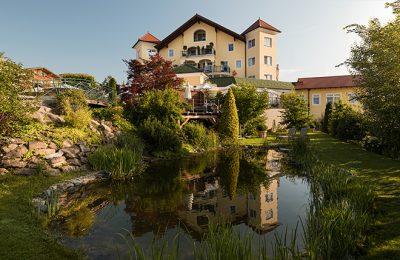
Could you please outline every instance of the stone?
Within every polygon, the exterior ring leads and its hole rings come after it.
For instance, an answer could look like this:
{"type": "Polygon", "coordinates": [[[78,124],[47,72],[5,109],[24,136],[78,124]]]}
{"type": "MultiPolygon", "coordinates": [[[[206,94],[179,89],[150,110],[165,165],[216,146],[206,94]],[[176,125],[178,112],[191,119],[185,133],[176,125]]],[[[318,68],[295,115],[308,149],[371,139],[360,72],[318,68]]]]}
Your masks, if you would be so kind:
{"type": "Polygon", "coordinates": [[[61,151],[64,152],[65,157],[70,159],[75,158],[79,155],[77,154],[80,153],[80,148],[76,147],[78,146],[73,146],[71,147],[62,149],[61,151]]]}
{"type": "Polygon", "coordinates": [[[65,165],[66,163],[66,158],[62,156],[61,157],[57,157],[50,160],[51,167],[54,168],[60,167],[65,165]]]}
{"type": "Polygon", "coordinates": [[[83,164],[87,164],[88,162],[88,161],[87,157],[81,156],[80,159],[83,164]]]}
{"type": "MultiPolygon", "coordinates": [[[[39,149],[35,151],[35,154],[45,156],[56,154],[56,150],[54,149],[47,148],[45,149],[39,149]]],[[[62,152],[61,155],[59,156],[62,156],[62,152]]]]}
{"type": "Polygon", "coordinates": [[[48,148],[52,149],[56,149],[59,147],[53,142],[51,142],[48,146],[48,148]]]}
{"type": "Polygon", "coordinates": [[[24,145],[21,145],[19,146],[5,155],[4,158],[20,158],[24,156],[28,150],[24,145]]]}
{"type": "Polygon", "coordinates": [[[113,130],[108,126],[104,123],[101,123],[101,128],[104,132],[113,133],[113,130]]]}
{"type": "Polygon", "coordinates": [[[59,176],[61,174],[60,170],[52,168],[50,168],[46,170],[46,173],[50,176],[59,176]]]}
{"type": "Polygon", "coordinates": [[[87,165],[85,164],[84,166],[83,164],[80,168],[81,171],[87,171],[88,169],[87,165]]]}
{"type": "Polygon", "coordinates": [[[69,165],[76,166],[81,166],[81,163],[79,159],[73,158],[75,159],[71,159],[67,160],[67,162],[69,165]]]}
{"type": "Polygon", "coordinates": [[[70,140],[69,139],[65,140],[62,144],[62,148],[69,148],[74,146],[74,143],[70,140]]]}
{"type": "Polygon", "coordinates": [[[16,169],[14,172],[15,174],[20,175],[24,175],[28,176],[35,175],[37,172],[37,170],[33,168],[22,168],[20,169],[16,169]]]}
{"type": "Polygon", "coordinates": [[[93,119],[92,119],[90,124],[97,128],[98,127],[101,125],[99,122],[93,119]]]}
{"type": "Polygon", "coordinates": [[[37,111],[31,114],[30,115],[31,118],[36,120],[41,123],[47,123],[51,121],[46,118],[44,113],[42,112],[37,111]]]}
{"type": "Polygon", "coordinates": [[[2,151],[5,153],[9,153],[10,152],[18,147],[18,145],[14,143],[10,143],[12,144],[9,144],[5,146],[2,147],[2,151]]]}
{"type": "Polygon", "coordinates": [[[0,176],[2,176],[8,173],[9,171],[8,170],[4,168],[0,168],[0,176]]]}
{"type": "Polygon", "coordinates": [[[48,113],[46,114],[47,116],[52,122],[57,123],[64,124],[65,122],[65,120],[61,117],[55,114],[51,113],[48,113]]]}
{"type": "Polygon", "coordinates": [[[46,149],[48,146],[46,142],[40,141],[31,141],[33,142],[29,142],[29,149],[35,151],[41,149],[46,149]]]}
{"type": "Polygon", "coordinates": [[[64,152],[61,150],[56,153],[55,154],[55,150],[53,148],[53,153],[47,154],[45,157],[45,159],[50,160],[55,158],[59,158],[59,157],[63,156],[64,152]]]}
{"type": "Polygon", "coordinates": [[[7,168],[24,168],[27,164],[27,162],[17,159],[3,159],[2,162],[3,166],[7,168]]]}
{"type": "Polygon", "coordinates": [[[63,172],[70,172],[79,171],[80,169],[81,168],[77,166],[73,166],[69,165],[68,166],[64,166],[61,168],[63,172]]]}
{"type": "Polygon", "coordinates": [[[82,153],[86,153],[90,152],[90,148],[83,144],[79,144],[80,149],[82,153]]]}
{"type": "Polygon", "coordinates": [[[50,113],[52,109],[48,107],[44,106],[41,106],[38,111],[38,112],[45,113],[50,113]]]}

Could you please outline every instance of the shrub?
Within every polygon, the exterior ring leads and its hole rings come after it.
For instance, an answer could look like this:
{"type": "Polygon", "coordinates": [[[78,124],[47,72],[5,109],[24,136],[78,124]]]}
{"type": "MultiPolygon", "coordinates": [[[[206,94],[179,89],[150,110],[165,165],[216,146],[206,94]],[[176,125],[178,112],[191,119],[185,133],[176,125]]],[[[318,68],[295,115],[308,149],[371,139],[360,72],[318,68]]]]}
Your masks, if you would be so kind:
{"type": "Polygon", "coordinates": [[[92,115],[90,110],[88,109],[82,108],[78,109],[79,110],[69,112],[64,118],[66,122],[66,124],[71,126],[75,128],[86,128],[90,123],[92,119],[91,115],[92,115]]]}
{"type": "Polygon", "coordinates": [[[115,107],[97,108],[92,110],[93,112],[93,117],[98,118],[96,119],[104,120],[112,122],[113,125],[124,131],[130,131],[134,129],[133,125],[125,118],[123,107],[119,106],[113,106],[115,107]]]}
{"type": "Polygon", "coordinates": [[[222,139],[225,143],[236,143],[239,135],[239,120],[238,115],[235,98],[232,89],[229,90],[224,102],[223,109],[219,126],[219,132],[222,139]]]}
{"type": "Polygon", "coordinates": [[[377,137],[371,136],[367,136],[363,138],[362,142],[362,146],[365,150],[380,154],[384,153],[383,152],[383,147],[382,143],[377,137]]]}
{"type": "Polygon", "coordinates": [[[160,121],[156,119],[151,119],[149,118],[143,122],[143,123],[138,129],[139,136],[141,137],[145,144],[147,149],[150,153],[155,154],[161,152],[170,152],[174,153],[180,151],[182,144],[177,132],[169,128],[164,124],[160,121]]]}
{"type": "Polygon", "coordinates": [[[326,133],[328,133],[329,121],[331,116],[332,110],[332,103],[330,102],[326,104],[324,115],[322,122],[322,128],[321,130],[326,133]]]}
{"type": "Polygon", "coordinates": [[[88,106],[84,92],[80,90],[68,90],[62,93],[61,93],[57,96],[57,100],[58,108],[62,114],[68,114],[68,112],[72,111],[76,111],[79,109],[83,108],[87,108],[88,106]]]}
{"type": "Polygon", "coordinates": [[[185,137],[189,144],[195,148],[198,148],[206,150],[212,149],[217,147],[218,143],[218,139],[216,134],[211,130],[206,129],[201,123],[189,123],[185,125],[183,129],[185,137]]]}
{"type": "Polygon", "coordinates": [[[297,96],[294,92],[289,94],[285,94],[281,95],[281,102],[282,106],[285,110],[282,113],[282,123],[286,125],[288,129],[289,128],[293,128],[299,129],[304,127],[308,127],[311,119],[308,113],[308,107],[304,99],[297,96]]]}
{"type": "Polygon", "coordinates": [[[260,116],[249,120],[244,126],[243,131],[242,135],[243,134],[246,136],[252,136],[257,135],[257,132],[260,131],[266,131],[267,129],[267,127],[265,123],[265,118],[264,116],[260,116]]]}

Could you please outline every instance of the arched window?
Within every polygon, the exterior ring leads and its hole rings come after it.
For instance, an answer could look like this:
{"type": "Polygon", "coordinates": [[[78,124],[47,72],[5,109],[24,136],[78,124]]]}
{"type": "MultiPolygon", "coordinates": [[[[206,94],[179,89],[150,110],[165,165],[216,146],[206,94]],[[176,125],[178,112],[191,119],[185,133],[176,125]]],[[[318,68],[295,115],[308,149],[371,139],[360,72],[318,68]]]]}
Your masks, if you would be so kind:
{"type": "Polygon", "coordinates": [[[194,34],[194,42],[202,41],[206,41],[206,32],[203,30],[197,30],[194,34]]]}

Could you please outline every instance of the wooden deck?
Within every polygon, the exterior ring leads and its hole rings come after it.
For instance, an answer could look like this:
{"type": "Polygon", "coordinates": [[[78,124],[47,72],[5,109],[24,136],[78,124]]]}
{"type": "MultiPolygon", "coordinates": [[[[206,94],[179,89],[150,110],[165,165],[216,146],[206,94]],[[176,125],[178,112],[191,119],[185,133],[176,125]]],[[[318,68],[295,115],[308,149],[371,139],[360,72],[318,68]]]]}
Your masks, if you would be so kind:
{"type": "Polygon", "coordinates": [[[192,119],[199,120],[207,120],[214,124],[216,123],[219,116],[219,114],[215,113],[197,112],[186,112],[182,114],[182,116],[184,119],[183,123],[179,122],[181,128],[192,119]]]}

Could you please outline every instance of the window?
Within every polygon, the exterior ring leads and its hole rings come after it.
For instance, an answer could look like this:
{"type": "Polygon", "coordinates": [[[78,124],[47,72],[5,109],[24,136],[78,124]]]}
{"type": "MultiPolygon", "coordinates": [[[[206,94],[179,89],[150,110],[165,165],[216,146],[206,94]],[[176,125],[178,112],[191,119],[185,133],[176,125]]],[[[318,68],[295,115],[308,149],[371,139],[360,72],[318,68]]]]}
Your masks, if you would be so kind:
{"type": "Polygon", "coordinates": [[[236,212],[236,206],[230,206],[230,212],[231,214],[235,214],[236,212]]]}
{"type": "Polygon", "coordinates": [[[350,92],[346,95],[348,95],[348,102],[351,104],[355,104],[357,102],[355,94],[351,92],[350,92]]]}
{"type": "Polygon", "coordinates": [[[169,52],[169,57],[173,57],[174,55],[174,50],[173,49],[169,49],[169,50],[168,54],[169,52]]]}
{"type": "Polygon", "coordinates": [[[255,64],[255,57],[252,57],[248,59],[248,66],[251,67],[249,66],[254,66],[255,64]]]}
{"type": "Polygon", "coordinates": [[[338,102],[340,99],[340,93],[336,93],[334,94],[327,94],[326,97],[327,103],[333,103],[331,104],[338,102]]]}
{"type": "Polygon", "coordinates": [[[255,218],[256,216],[257,215],[255,210],[251,209],[250,209],[249,213],[250,217],[255,218]]]}
{"type": "Polygon", "coordinates": [[[234,45],[235,44],[231,43],[229,44],[228,45],[228,50],[229,52],[234,51],[234,45]]]}
{"type": "Polygon", "coordinates": [[[267,47],[272,47],[272,38],[268,37],[264,37],[264,46],[267,47]]]}
{"type": "Polygon", "coordinates": [[[194,42],[202,41],[206,41],[206,32],[203,30],[197,30],[194,34],[194,42]]]}
{"type": "Polygon", "coordinates": [[[312,105],[320,105],[320,94],[313,94],[312,97],[312,105]]]}
{"type": "Polygon", "coordinates": [[[250,75],[252,76],[248,76],[248,78],[255,78],[255,75],[250,75]]]}
{"type": "Polygon", "coordinates": [[[266,74],[264,75],[266,80],[272,80],[272,75],[270,74],[266,74]]]}
{"type": "Polygon", "coordinates": [[[271,192],[265,195],[266,202],[272,202],[273,200],[273,193],[271,192]]]}
{"type": "Polygon", "coordinates": [[[222,69],[221,67],[222,72],[229,72],[229,70],[228,61],[221,61],[221,65],[222,69]]]}
{"type": "Polygon", "coordinates": [[[273,211],[274,210],[270,209],[266,211],[266,220],[272,219],[273,217],[273,211]]]}
{"type": "Polygon", "coordinates": [[[272,66],[272,57],[270,56],[264,56],[264,64],[269,65],[267,66],[272,66]]]}
{"type": "Polygon", "coordinates": [[[237,60],[236,63],[236,68],[239,69],[241,68],[242,64],[241,65],[241,60],[237,60]]]}
{"type": "Polygon", "coordinates": [[[255,39],[251,39],[253,40],[249,40],[248,43],[248,48],[256,47],[255,46],[255,39]]]}
{"type": "Polygon", "coordinates": [[[151,57],[155,55],[156,55],[157,51],[153,49],[148,49],[148,53],[149,57],[151,57]]]}

